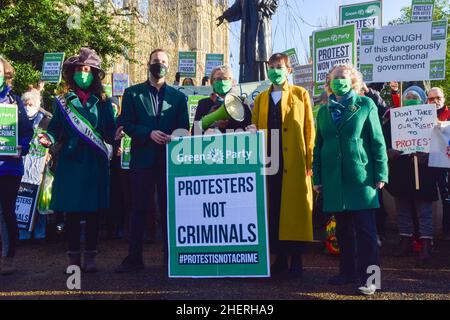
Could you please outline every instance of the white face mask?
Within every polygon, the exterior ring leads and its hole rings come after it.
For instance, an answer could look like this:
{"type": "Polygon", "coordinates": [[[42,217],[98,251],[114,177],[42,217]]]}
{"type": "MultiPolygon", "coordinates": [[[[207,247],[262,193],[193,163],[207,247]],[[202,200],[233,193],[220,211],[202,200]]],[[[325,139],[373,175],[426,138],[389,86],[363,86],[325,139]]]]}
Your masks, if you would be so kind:
{"type": "Polygon", "coordinates": [[[25,107],[27,115],[30,118],[34,117],[38,112],[39,111],[39,107],[33,106],[27,106],[25,107]]]}

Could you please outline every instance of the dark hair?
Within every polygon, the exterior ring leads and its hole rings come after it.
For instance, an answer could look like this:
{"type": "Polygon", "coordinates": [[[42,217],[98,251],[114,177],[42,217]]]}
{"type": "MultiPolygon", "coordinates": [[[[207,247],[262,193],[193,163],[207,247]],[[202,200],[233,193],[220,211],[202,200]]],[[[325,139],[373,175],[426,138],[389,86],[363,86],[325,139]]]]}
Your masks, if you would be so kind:
{"type": "Polygon", "coordinates": [[[2,63],[3,64],[5,81],[6,85],[11,86],[12,86],[15,73],[15,69],[12,66],[6,59],[1,56],[0,57],[0,63],[2,63]]]}
{"type": "Polygon", "coordinates": [[[289,58],[286,54],[282,53],[274,53],[269,59],[268,65],[269,64],[273,64],[278,61],[281,60],[283,60],[288,68],[291,68],[291,64],[290,63],[289,58]]]}
{"type": "Polygon", "coordinates": [[[190,83],[191,81],[192,85],[195,85],[195,83],[193,79],[188,77],[184,79],[182,83],[183,87],[185,85],[185,81],[190,80],[190,83]]]}
{"type": "MultiPolygon", "coordinates": [[[[91,71],[93,75],[94,78],[92,83],[90,87],[89,88],[92,94],[95,94],[99,99],[104,100],[102,97],[102,93],[104,92],[104,89],[101,81],[100,74],[99,70],[95,68],[91,67],[91,71]]],[[[67,89],[71,90],[75,90],[76,84],[74,80],[73,81],[73,77],[75,70],[75,66],[69,66],[65,71],[63,76],[66,83],[66,85],[67,89]]]]}
{"type": "Polygon", "coordinates": [[[206,76],[202,78],[202,86],[205,86],[207,84],[205,83],[209,81],[209,78],[210,77],[206,76]]]}
{"type": "Polygon", "coordinates": [[[149,57],[148,66],[151,62],[151,61],[153,54],[160,52],[162,52],[166,54],[168,57],[168,54],[164,49],[158,48],[154,50],[150,53],[149,57]]]}
{"type": "Polygon", "coordinates": [[[178,71],[175,75],[175,80],[179,82],[181,78],[181,73],[179,72],[178,71]]]}

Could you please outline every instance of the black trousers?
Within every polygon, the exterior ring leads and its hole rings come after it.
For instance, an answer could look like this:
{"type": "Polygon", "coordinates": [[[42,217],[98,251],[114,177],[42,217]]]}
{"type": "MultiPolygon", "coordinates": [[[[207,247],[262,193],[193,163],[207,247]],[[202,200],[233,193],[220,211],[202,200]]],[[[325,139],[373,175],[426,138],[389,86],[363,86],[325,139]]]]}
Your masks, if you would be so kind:
{"type": "Polygon", "coordinates": [[[17,220],[15,211],[16,205],[16,200],[22,176],[0,176],[0,202],[1,208],[0,223],[2,238],[2,256],[9,257],[14,257],[16,252],[16,247],[18,236],[17,220]]]}
{"type": "Polygon", "coordinates": [[[66,213],[66,229],[68,244],[68,251],[73,252],[80,252],[80,241],[81,229],[80,222],[84,220],[86,224],[85,225],[85,237],[86,235],[85,244],[85,251],[96,251],[97,247],[98,238],[99,230],[99,224],[100,216],[99,212],[93,212],[83,213],[75,212],[66,213]]]}
{"type": "Polygon", "coordinates": [[[167,239],[167,202],[166,179],[166,174],[165,161],[160,160],[159,164],[149,169],[130,169],[131,199],[130,233],[129,238],[129,259],[136,263],[143,263],[143,249],[144,235],[146,227],[146,216],[150,212],[156,212],[155,208],[151,208],[154,204],[152,190],[156,190],[152,187],[156,185],[157,197],[157,201],[161,216],[160,222],[163,240],[164,256],[165,262],[167,259],[168,248],[167,239]]]}

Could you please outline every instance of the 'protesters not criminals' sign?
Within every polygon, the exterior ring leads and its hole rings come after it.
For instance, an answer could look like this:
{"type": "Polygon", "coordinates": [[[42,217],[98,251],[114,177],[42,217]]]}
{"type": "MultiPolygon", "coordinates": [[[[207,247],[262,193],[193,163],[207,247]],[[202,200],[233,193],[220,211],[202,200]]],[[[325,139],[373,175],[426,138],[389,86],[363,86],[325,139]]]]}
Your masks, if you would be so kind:
{"type": "Polygon", "coordinates": [[[168,202],[169,277],[269,277],[269,259],[267,229],[265,184],[263,148],[264,142],[262,131],[255,134],[245,133],[234,133],[209,136],[189,136],[172,141],[167,147],[167,158],[168,178],[167,182],[168,202]]]}

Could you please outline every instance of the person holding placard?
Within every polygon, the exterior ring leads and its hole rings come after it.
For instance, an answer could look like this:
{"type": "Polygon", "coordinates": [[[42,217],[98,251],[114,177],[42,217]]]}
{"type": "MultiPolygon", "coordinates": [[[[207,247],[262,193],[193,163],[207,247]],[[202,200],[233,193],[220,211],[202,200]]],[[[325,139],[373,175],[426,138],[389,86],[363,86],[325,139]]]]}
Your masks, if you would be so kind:
{"type": "Polygon", "coordinates": [[[90,48],[81,48],[79,54],[68,58],[63,64],[63,77],[67,85],[67,93],[56,97],[54,105],[54,115],[48,127],[47,133],[40,134],[40,143],[47,148],[58,143],[61,147],[53,185],[50,209],[66,213],[66,228],[68,243],[68,251],[69,265],[81,266],[80,225],[81,220],[86,220],[86,241],[84,253],[83,271],[90,273],[98,271],[95,262],[99,229],[100,211],[109,207],[109,164],[110,152],[106,144],[113,144],[121,128],[116,133],[116,128],[111,101],[102,97],[103,87],[101,81],[105,74],[101,67],[101,58],[90,48]]]}
{"type": "Polygon", "coordinates": [[[271,87],[258,95],[255,99],[252,120],[252,125],[246,129],[250,130],[261,129],[267,131],[267,155],[272,158],[270,169],[279,169],[275,172],[268,171],[267,182],[269,222],[269,240],[271,253],[277,256],[271,267],[271,275],[287,275],[292,278],[301,278],[303,273],[303,265],[302,256],[305,244],[313,240],[312,215],[313,194],[311,181],[312,169],[312,156],[314,141],[314,123],[311,102],[308,92],[304,88],[290,85],[287,78],[292,69],[287,55],[280,53],[270,56],[268,76],[272,83],[271,87]]]}
{"type": "Polygon", "coordinates": [[[144,82],[130,87],[125,90],[122,102],[122,112],[119,118],[119,122],[124,128],[124,132],[131,137],[130,183],[131,195],[130,230],[128,255],[115,270],[117,273],[132,272],[145,268],[143,260],[143,248],[145,225],[145,217],[149,210],[154,209],[151,200],[154,195],[150,190],[153,185],[157,185],[158,205],[161,215],[161,229],[163,237],[164,263],[168,262],[167,217],[166,162],[166,146],[171,140],[171,136],[178,129],[185,134],[189,134],[189,118],[186,95],[166,83],[166,77],[169,67],[169,58],[167,52],[162,49],[156,49],[150,53],[148,64],[148,79],[144,82]]]}
{"type": "MultiPolygon", "coordinates": [[[[33,129],[29,121],[23,104],[20,98],[12,93],[12,85],[14,74],[14,69],[8,61],[0,56],[0,109],[7,106],[13,106],[17,111],[17,122],[15,128],[17,136],[17,153],[13,155],[0,155],[0,220],[2,243],[2,255],[0,265],[0,274],[11,274],[16,270],[14,260],[16,253],[16,245],[18,237],[18,230],[15,210],[16,206],[16,200],[21,180],[24,173],[23,158],[29,151],[29,144],[33,135],[33,129]]],[[[10,131],[1,126],[2,131],[10,131]]],[[[3,142],[0,138],[0,147],[3,142]]]]}
{"type": "MultiPolygon", "coordinates": [[[[441,197],[443,212],[442,226],[443,228],[443,236],[444,240],[450,240],[450,177],[449,175],[450,171],[447,169],[440,169],[438,180],[439,189],[441,197]]],[[[445,104],[446,99],[444,93],[442,89],[438,87],[434,87],[429,90],[427,97],[427,103],[436,105],[438,120],[441,121],[450,121],[450,110],[445,104]]]]}
{"type": "Polygon", "coordinates": [[[317,116],[317,126],[313,168],[313,176],[315,192],[323,192],[323,211],[333,213],[336,219],[336,232],[340,253],[340,273],[328,280],[331,285],[340,285],[348,283],[359,283],[359,291],[364,294],[374,294],[377,288],[374,284],[367,283],[369,266],[379,266],[375,210],[379,207],[378,190],[383,188],[388,179],[387,157],[385,144],[376,105],[370,98],[357,95],[361,92],[362,76],[352,65],[336,65],[330,73],[330,93],[328,105],[320,109],[317,116]]]}
{"type": "MultiPolygon", "coordinates": [[[[433,168],[428,167],[428,153],[419,152],[404,155],[401,151],[395,150],[392,145],[391,132],[391,126],[390,121],[384,124],[386,142],[389,161],[389,182],[386,187],[390,194],[394,197],[396,210],[398,215],[398,224],[400,236],[400,243],[394,255],[398,257],[409,256],[412,252],[412,242],[415,234],[420,238],[421,248],[419,256],[419,260],[423,263],[427,262],[430,258],[433,235],[432,208],[432,202],[438,200],[437,177],[437,170],[433,168]],[[418,157],[418,174],[420,185],[417,191],[416,184],[414,162],[414,156],[418,157]]],[[[403,95],[403,105],[408,106],[421,105],[425,103],[421,87],[414,86],[408,88],[403,95]]]]}

